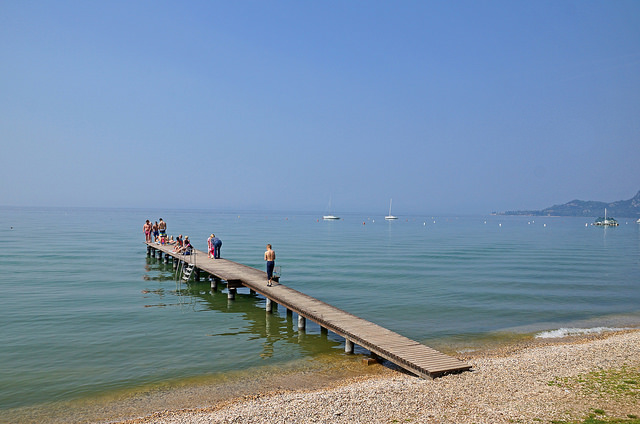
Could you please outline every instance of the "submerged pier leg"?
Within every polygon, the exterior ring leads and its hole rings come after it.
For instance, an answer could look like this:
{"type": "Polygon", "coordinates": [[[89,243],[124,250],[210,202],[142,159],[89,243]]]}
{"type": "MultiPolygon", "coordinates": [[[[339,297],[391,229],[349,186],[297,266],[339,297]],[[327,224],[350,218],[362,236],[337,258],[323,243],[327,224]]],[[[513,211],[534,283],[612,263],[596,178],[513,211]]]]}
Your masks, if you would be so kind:
{"type": "Polygon", "coordinates": [[[194,281],[199,282],[200,280],[200,269],[198,268],[194,268],[194,281]]]}
{"type": "Polygon", "coordinates": [[[298,330],[303,332],[305,331],[306,323],[306,318],[301,315],[298,315],[298,330]]]}
{"type": "Polygon", "coordinates": [[[177,257],[173,257],[173,268],[176,269],[177,269],[179,262],[179,261],[177,257]]]}
{"type": "Polygon", "coordinates": [[[271,299],[270,298],[266,298],[266,302],[265,306],[266,312],[271,313],[272,311],[272,303],[273,303],[271,299]]]}
{"type": "Polygon", "coordinates": [[[151,252],[152,250],[151,246],[147,246],[147,257],[150,257],[151,256],[151,252]]]}
{"type": "Polygon", "coordinates": [[[351,341],[347,339],[345,339],[345,353],[352,354],[354,353],[354,343],[351,341]]]}
{"type": "Polygon", "coordinates": [[[170,256],[169,254],[165,254],[164,259],[164,263],[167,264],[168,264],[169,260],[170,260],[170,256]]]}
{"type": "Polygon", "coordinates": [[[228,291],[228,299],[230,300],[234,300],[235,298],[236,293],[236,289],[234,288],[229,288],[228,291]]]}
{"type": "Polygon", "coordinates": [[[211,276],[210,280],[211,282],[211,288],[213,292],[217,291],[218,279],[214,278],[216,277],[211,276]]]}

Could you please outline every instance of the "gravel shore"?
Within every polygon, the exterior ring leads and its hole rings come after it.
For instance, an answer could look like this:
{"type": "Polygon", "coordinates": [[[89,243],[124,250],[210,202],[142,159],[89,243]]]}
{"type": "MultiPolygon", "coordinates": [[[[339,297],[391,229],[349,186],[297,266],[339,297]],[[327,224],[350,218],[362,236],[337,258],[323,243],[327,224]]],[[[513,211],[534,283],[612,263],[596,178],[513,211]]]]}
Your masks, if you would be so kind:
{"type": "Polygon", "coordinates": [[[583,383],[591,373],[625,367],[637,375],[640,368],[640,331],[629,331],[569,342],[511,348],[497,352],[486,352],[465,358],[473,365],[472,371],[430,380],[424,380],[392,370],[375,377],[352,379],[322,390],[275,392],[228,401],[205,409],[160,412],[144,418],[122,422],[127,424],[152,423],[164,424],[209,423],[386,423],[403,422],[426,423],[548,423],[552,420],[581,420],[594,410],[603,410],[606,415],[621,417],[640,414],[640,381],[627,381],[631,391],[608,390],[604,386],[596,389],[583,383]]]}

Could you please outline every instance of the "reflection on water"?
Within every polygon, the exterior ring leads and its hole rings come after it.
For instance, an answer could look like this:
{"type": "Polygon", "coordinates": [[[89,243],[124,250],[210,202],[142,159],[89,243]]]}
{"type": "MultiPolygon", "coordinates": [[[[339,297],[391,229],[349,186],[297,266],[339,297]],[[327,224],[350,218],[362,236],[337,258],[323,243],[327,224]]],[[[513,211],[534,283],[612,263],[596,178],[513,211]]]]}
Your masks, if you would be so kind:
{"type": "Polygon", "coordinates": [[[212,288],[206,273],[202,273],[199,282],[192,281],[185,283],[177,279],[172,264],[165,264],[156,258],[147,258],[148,271],[154,274],[148,280],[159,281],[175,280],[175,290],[158,289],[154,290],[147,290],[145,294],[165,301],[156,305],[150,304],[145,306],[175,306],[186,307],[196,310],[207,310],[225,314],[232,314],[244,324],[240,327],[226,328],[218,332],[207,335],[211,337],[240,336],[244,335],[248,340],[259,340],[262,345],[261,358],[273,357],[275,344],[293,345],[304,356],[311,356],[327,352],[341,347],[344,341],[338,336],[331,337],[325,332],[313,333],[320,328],[312,323],[303,332],[299,332],[294,324],[293,314],[280,305],[273,303],[273,311],[270,313],[265,310],[265,298],[257,293],[253,293],[247,288],[238,288],[235,300],[229,300],[226,289],[219,289],[225,284],[219,284],[217,291],[212,288]],[[176,298],[174,302],[165,299],[172,296],[176,298]]]}
{"type": "MultiPolygon", "coordinates": [[[[298,332],[293,315],[283,307],[273,304],[273,313],[267,313],[264,307],[265,298],[246,289],[238,289],[235,300],[229,300],[225,289],[212,290],[209,279],[187,283],[177,280],[172,265],[153,258],[146,258],[144,281],[159,285],[143,289],[141,293],[145,308],[177,309],[187,316],[211,312],[231,317],[230,325],[223,328],[214,325],[216,331],[205,333],[205,337],[215,340],[246,340],[260,346],[260,351],[252,350],[253,354],[264,360],[269,360],[275,356],[283,357],[283,352],[296,352],[287,362],[278,361],[269,365],[253,367],[242,371],[194,375],[131,387],[124,387],[87,395],[75,400],[46,403],[35,406],[4,410],[0,422],[45,423],[90,422],[100,420],[139,416],[159,410],[193,407],[199,402],[208,405],[230,397],[276,389],[320,386],[342,378],[370,373],[386,372],[384,368],[363,367],[356,355],[343,355],[341,347],[344,343],[340,337],[322,332],[318,326],[311,323],[307,324],[306,332],[298,332]]],[[[231,344],[220,347],[221,355],[231,362],[246,354],[236,346],[231,344]]]]}
{"type": "MultiPolygon", "coordinates": [[[[285,285],[432,347],[447,345],[457,350],[473,348],[493,337],[508,344],[510,335],[565,328],[634,327],[640,323],[640,226],[634,223],[606,229],[594,228],[578,218],[474,217],[410,217],[393,222],[346,214],[340,222],[323,222],[308,214],[287,217],[280,214],[227,214],[205,211],[86,210],[12,209],[0,209],[0,269],[5,276],[0,304],[0,355],[5,365],[0,374],[0,420],[25,423],[29,420],[8,419],[10,408],[31,408],[47,418],[66,402],[93,401],[97,398],[130,397],[130,393],[156,392],[162,388],[218,381],[226,394],[230,380],[243,379],[238,388],[288,380],[280,375],[294,369],[324,375],[317,369],[360,362],[343,354],[343,339],[331,333],[327,337],[310,321],[305,333],[298,333],[295,317],[289,317],[283,307],[268,315],[262,297],[240,289],[235,301],[229,301],[224,290],[212,293],[209,282],[186,284],[176,280],[173,265],[147,256],[140,232],[143,219],[162,215],[171,230],[191,235],[194,245],[202,251],[212,230],[224,238],[223,257],[262,269],[264,244],[273,243],[286,274],[285,285]],[[56,240],[53,246],[33,254],[44,240],[56,240]],[[328,358],[326,366],[310,366],[328,358]],[[262,371],[265,376],[261,381],[253,377],[262,371]]],[[[162,401],[157,409],[194,404],[162,401]]],[[[141,395],[139,403],[153,403],[141,395]]]]}

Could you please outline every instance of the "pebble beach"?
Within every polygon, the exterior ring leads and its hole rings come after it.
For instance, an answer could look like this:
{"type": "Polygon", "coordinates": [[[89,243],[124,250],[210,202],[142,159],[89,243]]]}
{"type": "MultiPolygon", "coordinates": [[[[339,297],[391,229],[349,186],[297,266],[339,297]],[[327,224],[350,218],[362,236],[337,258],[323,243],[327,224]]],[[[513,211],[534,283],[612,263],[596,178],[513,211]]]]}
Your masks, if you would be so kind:
{"type": "Polygon", "coordinates": [[[594,411],[605,416],[626,418],[640,415],[640,383],[637,379],[640,369],[640,330],[632,330],[600,335],[514,345],[493,350],[468,353],[462,358],[473,365],[472,371],[426,380],[378,365],[383,370],[375,376],[351,378],[322,389],[306,390],[272,391],[221,402],[204,408],[157,412],[145,417],[119,422],[123,424],[158,423],[163,424],[246,423],[385,423],[404,422],[427,423],[536,423],[562,420],[580,422],[594,411]],[[617,377],[620,370],[635,377],[617,377]]]}

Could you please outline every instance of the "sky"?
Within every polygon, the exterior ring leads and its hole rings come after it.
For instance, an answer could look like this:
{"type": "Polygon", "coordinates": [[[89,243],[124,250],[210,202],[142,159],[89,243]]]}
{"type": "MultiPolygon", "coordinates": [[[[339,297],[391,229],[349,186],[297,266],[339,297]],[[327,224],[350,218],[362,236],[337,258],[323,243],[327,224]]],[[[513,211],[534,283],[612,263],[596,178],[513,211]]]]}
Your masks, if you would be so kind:
{"type": "Polygon", "coordinates": [[[0,206],[35,206],[146,208],[186,208],[232,210],[386,213],[393,197],[393,215],[428,214],[487,214],[493,211],[540,209],[577,199],[609,202],[630,199],[640,190],[640,1],[490,1],[172,1],[54,1],[0,0],[0,206]]]}

